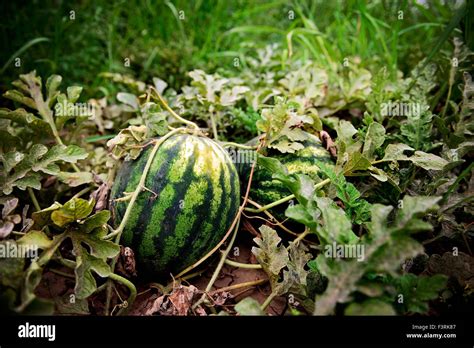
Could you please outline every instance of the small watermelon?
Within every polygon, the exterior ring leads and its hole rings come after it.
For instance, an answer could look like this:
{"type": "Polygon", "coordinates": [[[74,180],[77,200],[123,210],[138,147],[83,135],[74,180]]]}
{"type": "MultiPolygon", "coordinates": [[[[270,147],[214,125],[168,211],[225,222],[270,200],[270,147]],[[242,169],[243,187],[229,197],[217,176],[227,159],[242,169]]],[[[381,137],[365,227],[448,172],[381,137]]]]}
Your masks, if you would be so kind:
{"type": "MultiPolygon", "coordinates": [[[[146,189],[139,194],[121,238],[121,244],[130,247],[134,250],[139,275],[146,278],[177,273],[201,258],[221,240],[230,226],[237,213],[240,199],[240,189],[238,173],[228,154],[220,145],[208,138],[185,134],[172,136],[161,144],[155,156],[145,182],[146,189]]],[[[117,199],[123,197],[125,192],[135,191],[152,148],[148,146],[136,160],[124,162],[118,173],[112,189],[110,203],[114,225],[118,226],[129,203],[117,199]]]]}
{"type": "MultiPolygon", "coordinates": [[[[330,153],[323,147],[319,138],[314,135],[307,133],[308,138],[302,143],[304,148],[293,153],[282,153],[274,149],[269,148],[266,156],[278,159],[287,169],[290,174],[305,174],[315,179],[319,174],[320,170],[316,163],[317,160],[330,165],[334,165],[330,153]]],[[[266,205],[292,194],[280,181],[272,178],[272,173],[257,164],[254,172],[250,194],[251,199],[262,205],[266,205]]],[[[244,187],[248,179],[250,169],[250,165],[242,165],[238,167],[244,187]]],[[[283,218],[287,205],[284,205],[277,209],[273,209],[270,211],[276,214],[278,218],[283,218]]],[[[253,139],[248,143],[252,145],[257,141],[253,139]]]]}

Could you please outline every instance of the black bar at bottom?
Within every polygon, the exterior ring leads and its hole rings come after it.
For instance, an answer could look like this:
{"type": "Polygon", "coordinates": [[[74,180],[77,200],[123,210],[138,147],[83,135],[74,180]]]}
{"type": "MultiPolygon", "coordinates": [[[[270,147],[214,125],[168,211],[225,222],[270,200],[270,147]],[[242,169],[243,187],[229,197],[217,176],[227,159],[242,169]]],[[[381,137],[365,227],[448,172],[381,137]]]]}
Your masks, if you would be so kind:
{"type": "Polygon", "coordinates": [[[0,318],[0,347],[4,348],[13,345],[41,344],[45,346],[50,344],[73,345],[109,344],[138,346],[142,344],[170,345],[183,344],[214,344],[225,345],[278,344],[293,347],[297,344],[308,344],[312,346],[323,344],[391,344],[407,346],[435,345],[462,346],[472,347],[474,342],[474,328],[471,318],[451,317],[157,317],[65,317],[12,316],[0,318]],[[54,325],[54,341],[52,335],[52,328],[41,325],[54,325]],[[41,334],[46,337],[40,338],[19,336],[34,336],[41,334]]]}

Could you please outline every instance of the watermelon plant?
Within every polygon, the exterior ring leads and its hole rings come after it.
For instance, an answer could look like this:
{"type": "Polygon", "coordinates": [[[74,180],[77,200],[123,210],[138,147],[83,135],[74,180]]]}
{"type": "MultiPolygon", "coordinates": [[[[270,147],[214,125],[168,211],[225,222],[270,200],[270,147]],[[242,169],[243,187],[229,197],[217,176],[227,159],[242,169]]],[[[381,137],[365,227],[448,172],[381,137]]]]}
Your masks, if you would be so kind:
{"type": "Polygon", "coordinates": [[[240,2],[239,10],[230,2],[190,2],[177,0],[157,3],[114,5],[98,0],[99,10],[86,1],[75,5],[77,19],[64,18],[65,4],[46,4],[32,15],[21,16],[21,5],[14,2],[4,5],[16,15],[6,16],[0,54],[0,207],[0,308],[11,313],[93,315],[399,315],[456,313],[472,306],[473,296],[473,110],[471,7],[461,2],[452,3],[407,1],[399,4],[334,3],[313,1],[240,2]],[[31,40],[32,29],[43,36],[31,40]],[[25,30],[9,32],[18,26],[25,30]]]}

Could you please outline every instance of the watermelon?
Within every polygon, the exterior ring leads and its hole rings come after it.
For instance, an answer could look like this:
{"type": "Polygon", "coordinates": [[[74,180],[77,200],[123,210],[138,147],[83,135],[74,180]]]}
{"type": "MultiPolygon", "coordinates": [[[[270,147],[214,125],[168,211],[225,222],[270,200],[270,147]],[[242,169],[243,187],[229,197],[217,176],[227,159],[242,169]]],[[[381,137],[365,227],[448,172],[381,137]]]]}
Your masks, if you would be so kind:
{"type": "MultiPolygon", "coordinates": [[[[282,153],[275,149],[268,148],[266,156],[278,159],[287,169],[290,174],[305,174],[314,179],[319,175],[320,170],[316,163],[317,160],[329,165],[334,165],[330,153],[323,147],[319,138],[314,135],[307,133],[307,139],[301,144],[305,147],[293,153],[282,153]]],[[[250,194],[251,199],[262,205],[268,204],[283,198],[292,193],[279,181],[272,178],[272,173],[257,164],[254,172],[250,194]]],[[[250,169],[249,165],[242,165],[238,167],[240,176],[244,186],[248,179],[250,169]]],[[[287,205],[283,204],[279,209],[272,209],[271,212],[275,214],[278,218],[283,218],[287,205]]],[[[253,145],[256,140],[254,139],[248,143],[253,145]]]]}
{"type": "MultiPolygon", "coordinates": [[[[221,240],[231,225],[238,211],[240,196],[240,189],[238,173],[228,154],[220,145],[208,138],[185,134],[179,134],[171,137],[163,142],[156,153],[145,182],[146,189],[139,194],[121,238],[121,244],[133,249],[137,263],[137,270],[140,276],[147,277],[175,274],[199,260],[221,240]]],[[[117,199],[123,197],[124,193],[135,191],[150,153],[153,146],[147,146],[136,160],[124,162],[118,173],[111,192],[110,204],[112,213],[113,223],[118,226],[129,203],[117,199]]]]}

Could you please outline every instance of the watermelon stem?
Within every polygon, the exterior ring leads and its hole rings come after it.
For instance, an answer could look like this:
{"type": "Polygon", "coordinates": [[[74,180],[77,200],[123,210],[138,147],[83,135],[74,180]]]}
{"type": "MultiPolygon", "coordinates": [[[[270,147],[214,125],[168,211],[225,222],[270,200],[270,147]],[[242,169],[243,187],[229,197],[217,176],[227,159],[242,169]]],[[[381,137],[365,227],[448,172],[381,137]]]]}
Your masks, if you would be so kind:
{"type": "MultiPolygon", "coordinates": [[[[295,198],[295,194],[292,194],[266,205],[261,207],[257,209],[251,208],[244,208],[244,210],[249,212],[256,213],[264,212],[265,211],[281,204],[291,200],[295,198]]],[[[319,189],[331,181],[327,178],[314,186],[315,190],[319,189]]]]}
{"type": "Polygon", "coordinates": [[[249,264],[237,262],[226,258],[224,263],[231,266],[239,268],[248,269],[262,269],[262,266],[259,264],[249,264]]]}
{"type": "MultiPolygon", "coordinates": [[[[293,242],[293,244],[296,244],[302,240],[308,235],[311,233],[309,229],[307,227],[304,232],[299,235],[293,242]]],[[[287,250],[291,247],[289,246],[288,245],[287,250]]]]}
{"type": "Polygon", "coordinates": [[[261,310],[264,311],[265,311],[268,306],[272,301],[275,298],[276,294],[277,293],[272,292],[266,299],[262,305],[260,307],[261,310]]]}
{"type": "Polygon", "coordinates": [[[267,210],[284,203],[291,200],[295,198],[295,197],[294,193],[283,198],[266,205],[261,207],[261,208],[256,209],[252,208],[246,208],[243,210],[254,213],[259,213],[267,210]]]}
{"type": "Polygon", "coordinates": [[[258,147],[256,146],[251,146],[240,144],[233,142],[220,142],[220,145],[224,147],[232,147],[249,150],[254,150],[258,147]]]}
{"type": "MultiPolygon", "coordinates": [[[[289,219],[287,219],[283,221],[280,221],[273,215],[267,210],[268,211],[263,211],[263,212],[270,220],[262,218],[258,216],[250,216],[252,217],[247,216],[245,217],[252,218],[260,218],[264,220],[267,224],[280,227],[281,229],[290,234],[297,237],[301,232],[294,232],[284,225],[284,222],[289,219]]],[[[250,199],[248,199],[248,202],[255,206],[257,208],[262,208],[260,207],[262,206],[250,199]]]]}
{"type": "Polygon", "coordinates": [[[78,198],[85,194],[86,193],[92,190],[92,186],[89,186],[85,188],[80,191],[74,195],[71,199],[72,200],[76,198],[78,198]]]}
{"type": "Polygon", "coordinates": [[[211,123],[213,134],[214,140],[218,141],[218,136],[216,124],[214,115],[213,111],[210,111],[210,117],[211,123]]]}
{"type": "Polygon", "coordinates": [[[195,136],[200,130],[199,126],[195,123],[191,121],[185,119],[178,115],[167,103],[158,91],[153,87],[151,87],[152,92],[153,91],[160,102],[167,111],[171,113],[171,115],[181,122],[185,124],[194,128],[195,130],[195,136]]]}
{"type": "Polygon", "coordinates": [[[239,289],[245,287],[250,287],[258,285],[264,284],[270,280],[267,278],[265,279],[257,279],[257,280],[240,283],[224,287],[217,289],[211,292],[210,295],[214,295],[214,294],[226,291],[234,290],[239,289]]]}
{"type": "Polygon", "coordinates": [[[28,187],[27,190],[30,197],[33,203],[34,208],[35,206],[36,211],[40,211],[41,209],[41,208],[37,199],[34,192],[31,187],[28,187]]]}
{"type": "Polygon", "coordinates": [[[135,285],[127,279],[117,274],[113,273],[112,272],[109,276],[109,280],[110,279],[117,281],[126,286],[129,290],[130,294],[128,299],[124,302],[125,306],[121,306],[123,307],[118,311],[118,315],[125,314],[126,314],[136,298],[137,292],[135,285]]]}
{"type": "Polygon", "coordinates": [[[240,216],[235,226],[234,232],[228,245],[224,252],[223,252],[218,264],[208,284],[205,289],[203,294],[199,300],[193,305],[193,309],[199,306],[206,298],[206,297],[211,290],[224,264],[236,238],[240,223],[240,216]]]}
{"type": "MultiPolygon", "coordinates": [[[[259,216],[253,216],[249,217],[244,214],[247,218],[250,218],[263,219],[267,224],[280,227],[283,231],[288,233],[296,237],[298,237],[305,232],[294,232],[284,225],[284,222],[289,219],[288,218],[282,222],[280,221],[275,217],[267,210],[267,211],[262,212],[270,218],[270,220],[264,218],[259,216]]],[[[320,250],[319,249],[319,245],[313,241],[312,241],[305,239],[306,235],[301,238],[301,239],[305,241],[308,245],[311,248],[320,250]]],[[[248,198],[248,202],[259,208],[262,207],[257,203],[248,198]]]]}

